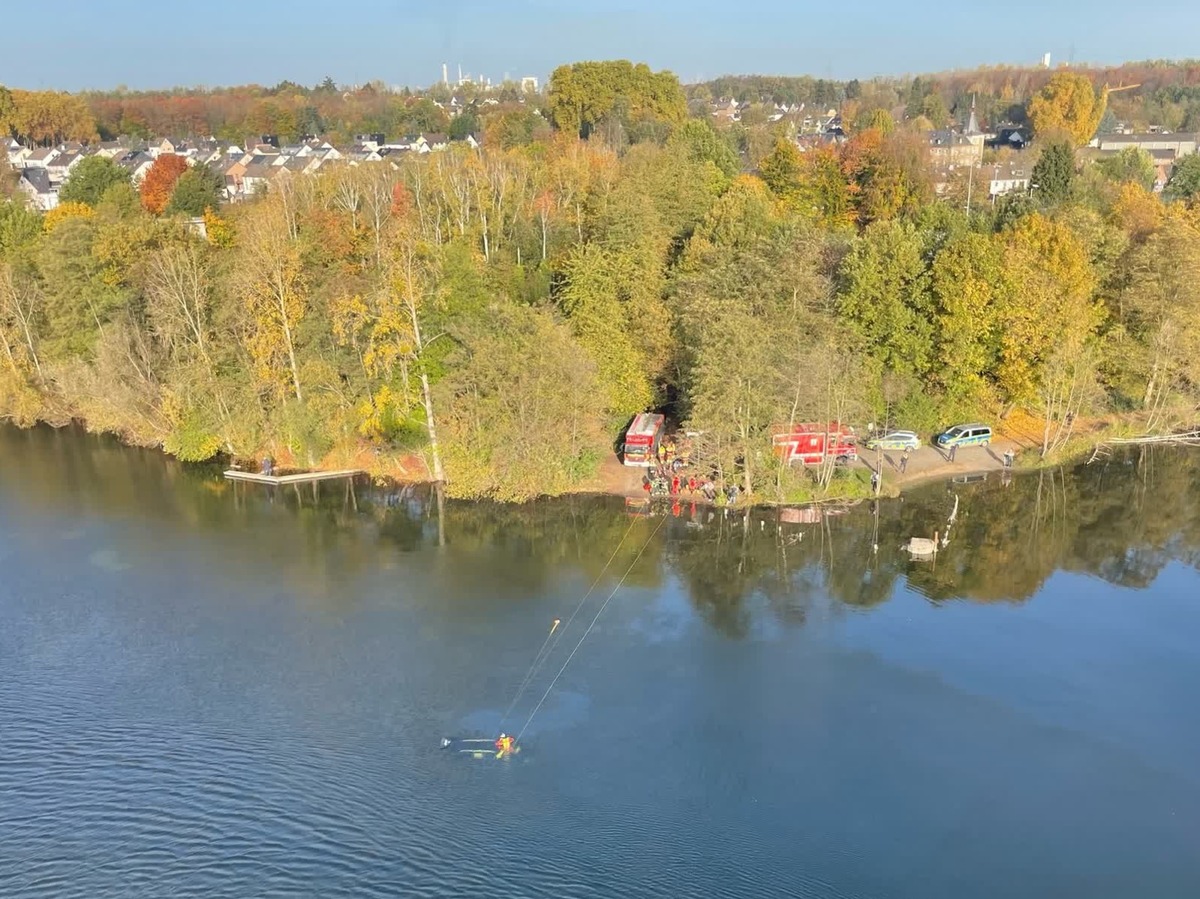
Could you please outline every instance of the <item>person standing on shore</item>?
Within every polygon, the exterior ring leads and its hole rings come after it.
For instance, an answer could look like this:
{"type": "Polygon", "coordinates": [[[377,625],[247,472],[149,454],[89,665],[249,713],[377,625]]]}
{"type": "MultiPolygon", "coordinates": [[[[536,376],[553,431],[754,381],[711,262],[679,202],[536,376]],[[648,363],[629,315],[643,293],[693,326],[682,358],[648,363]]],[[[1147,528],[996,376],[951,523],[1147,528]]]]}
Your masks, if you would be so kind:
{"type": "Polygon", "coordinates": [[[906,472],[907,467],[911,454],[911,447],[905,447],[901,456],[899,470],[902,475],[906,472]]]}
{"type": "Polygon", "coordinates": [[[1010,470],[1012,469],[1014,460],[1014,451],[1010,448],[1003,453],[1003,460],[1004,468],[1010,470]]]}
{"type": "Polygon", "coordinates": [[[957,444],[951,444],[948,455],[948,461],[954,464],[956,455],[957,448],[957,444]]]}

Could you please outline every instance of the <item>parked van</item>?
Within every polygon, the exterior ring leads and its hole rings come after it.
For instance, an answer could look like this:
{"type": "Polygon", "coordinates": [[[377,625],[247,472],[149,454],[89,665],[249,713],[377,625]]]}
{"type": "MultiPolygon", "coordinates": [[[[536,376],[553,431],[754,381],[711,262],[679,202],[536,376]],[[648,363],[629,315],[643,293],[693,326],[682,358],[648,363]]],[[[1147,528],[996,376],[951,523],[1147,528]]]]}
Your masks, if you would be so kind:
{"type": "Polygon", "coordinates": [[[984,424],[975,423],[954,426],[936,437],[936,445],[943,448],[970,446],[987,446],[991,441],[993,435],[992,428],[984,424]]]}

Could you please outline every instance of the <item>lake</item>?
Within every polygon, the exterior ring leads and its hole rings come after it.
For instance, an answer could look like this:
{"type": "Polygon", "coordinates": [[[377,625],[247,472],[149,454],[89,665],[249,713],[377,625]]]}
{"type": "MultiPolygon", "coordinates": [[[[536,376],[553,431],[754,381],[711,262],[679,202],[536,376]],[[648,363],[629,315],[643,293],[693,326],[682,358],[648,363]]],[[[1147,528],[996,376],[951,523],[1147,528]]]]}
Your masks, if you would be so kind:
{"type": "Polygon", "coordinates": [[[1200,450],[1146,452],[1061,471],[933,487],[890,501],[826,513],[730,512],[683,504],[642,513],[616,498],[578,497],[514,507],[446,502],[442,513],[426,493],[333,483],[291,490],[224,482],[219,472],[67,430],[0,431],[0,897],[504,896],[509,897],[1193,897],[1200,893],[1200,720],[1193,701],[1200,672],[1200,450]],[[519,756],[478,761],[440,748],[441,737],[494,737],[499,728],[523,733],[519,756]],[[946,535],[936,560],[912,561],[899,547],[912,536],[946,535]],[[544,643],[551,650],[511,715],[500,720],[544,643]]]}

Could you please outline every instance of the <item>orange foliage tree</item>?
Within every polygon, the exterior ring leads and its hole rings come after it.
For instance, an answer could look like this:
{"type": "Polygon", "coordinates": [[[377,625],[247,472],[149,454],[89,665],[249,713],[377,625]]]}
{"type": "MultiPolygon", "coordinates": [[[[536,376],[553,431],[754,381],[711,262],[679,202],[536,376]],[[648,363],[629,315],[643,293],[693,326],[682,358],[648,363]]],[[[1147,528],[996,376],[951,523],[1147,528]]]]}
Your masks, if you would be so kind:
{"type": "Polygon", "coordinates": [[[148,171],[141,185],[141,201],[144,208],[154,214],[161,214],[168,204],[178,179],[188,168],[186,160],[182,157],[175,154],[164,153],[157,158],[148,171]]]}

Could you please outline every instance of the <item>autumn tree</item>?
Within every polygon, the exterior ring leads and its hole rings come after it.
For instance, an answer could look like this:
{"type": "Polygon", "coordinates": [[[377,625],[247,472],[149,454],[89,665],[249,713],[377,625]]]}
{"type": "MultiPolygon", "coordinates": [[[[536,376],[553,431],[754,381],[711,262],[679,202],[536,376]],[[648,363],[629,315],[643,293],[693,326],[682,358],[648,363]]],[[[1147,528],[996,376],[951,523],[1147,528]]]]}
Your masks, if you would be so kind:
{"type": "Polygon", "coordinates": [[[1005,285],[1003,250],[999,241],[987,234],[967,233],[947,243],[936,256],[930,271],[931,288],[936,315],[935,332],[937,379],[948,396],[970,402],[986,402],[992,391],[992,380],[999,354],[999,310],[1005,285]]]}
{"type": "Polygon", "coordinates": [[[97,137],[94,118],[82,97],[62,92],[13,90],[11,94],[12,107],[8,115],[10,127],[18,137],[33,143],[48,145],[70,140],[89,141],[97,137]]]}
{"type": "Polygon", "coordinates": [[[0,83],[0,135],[7,135],[15,129],[16,115],[16,107],[11,91],[0,83]]]}
{"type": "Polygon", "coordinates": [[[584,62],[561,66],[552,73],[548,94],[549,112],[556,127],[562,131],[586,137],[606,118],[615,115],[626,125],[641,120],[660,121],[671,125],[686,119],[687,109],[686,100],[677,77],[668,71],[655,73],[645,64],[619,60],[600,62],[584,62]]]}
{"type": "Polygon", "coordinates": [[[1107,91],[1096,92],[1086,75],[1066,71],[1055,73],[1043,88],[1030,99],[1027,108],[1027,116],[1036,134],[1049,136],[1066,135],[1077,147],[1086,144],[1095,134],[1106,107],[1107,91]]]}
{"type": "Polygon", "coordinates": [[[1004,237],[1005,288],[996,311],[1000,334],[996,382],[1011,403],[1037,401],[1046,366],[1057,346],[1067,346],[1081,352],[1100,322],[1102,313],[1093,296],[1095,278],[1083,246],[1066,225],[1036,213],[1021,220],[1004,237]]]}
{"type": "Polygon", "coordinates": [[[232,417],[218,366],[219,353],[214,332],[215,302],[211,259],[202,242],[188,239],[169,243],[147,255],[142,273],[148,326],[162,350],[172,363],[168,416],[173,429],[163,447],[186,462],[206,459],[222,447],[233,451],[232,417]]]}
{"type": "Polygon", "coordinates": [[[1110,218],[1119,227],[1135,242],[1141,242],[1160,227],[1165,213],[1165,209],[1160,197],[1134,181],[1125,181],[1118,189],[1117,195],[1113,201],[1110,218]]]}
{"type": "Polygon", "coordinates": [[[1129,327],[1138,338],[1144,354],[1141,365],[1144,388],[1141,405],[1149,414],[1152,428],[1171,424],[1172,400],[1181,393],[1188,398],[1187,406],[1193,409],[1200,392],[1200,233],[1194,223],[1178,212],[1168,216],[1161,229],[1136,250],[1131,261],[1131,276],[1124,300],[1129,312],[1129,327]]]}
{"type": "Polygon", "coordinates": [[[142,204],[145,209],[155,215],[161,214],[166,210],[177,182],[188,168],[185,158],[173,153],[163,153],[153,163],[143,179],[140,190],[142,204]]]}
{"type": "Polygon", "coordinates": [[[837,153],[831,148],[816,148],[802,154],[792,142],[780,138],[772,152],[760,165],[759,173],[770,189],[791,211],[834,230],[845,228],[853,223],[855,215],[852,190],[837,153]]]}
{"type": "Polygon", "coordinates": [[[52,232],[64,222],[73,219],[84,219],[93,217],[95,213],[91,206],[81,202],[68,200],[60,203],[46,213],[42,220],[42,227],[48,233],[52,232]]]}
{"type": "Polygon", "coordinates": [[[238,243],[233,286],[244,307],[243,341],[259,382],[265,386],[290,392],[299,403],[304,399],[298,352],[299,327],[307,311],[307,278],[304,268],[295,208],[295,198],[285,189],[272,191],[238,221],[238,243]]]}

